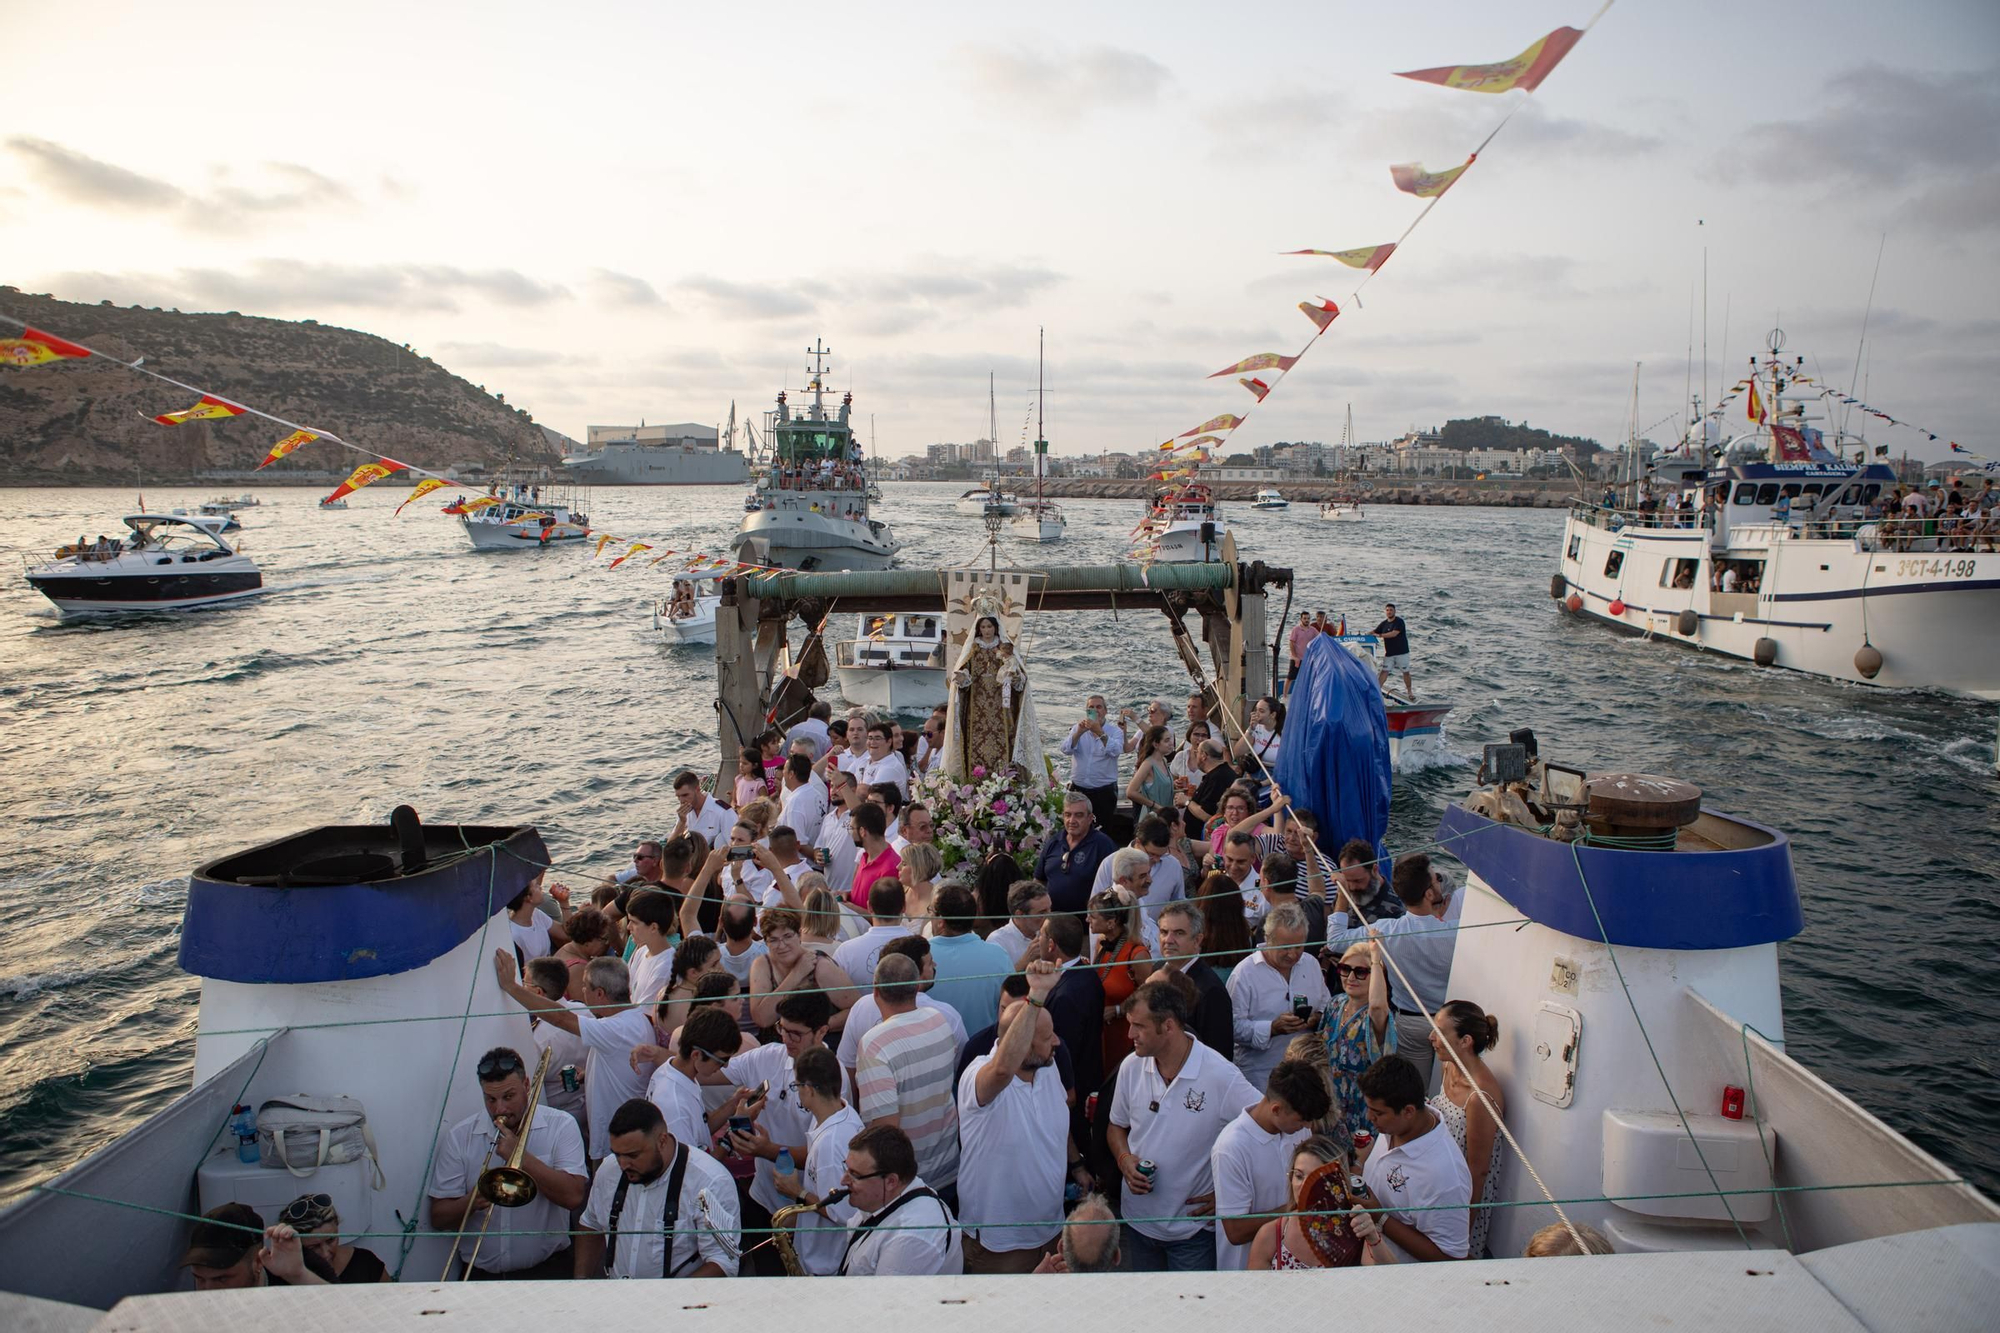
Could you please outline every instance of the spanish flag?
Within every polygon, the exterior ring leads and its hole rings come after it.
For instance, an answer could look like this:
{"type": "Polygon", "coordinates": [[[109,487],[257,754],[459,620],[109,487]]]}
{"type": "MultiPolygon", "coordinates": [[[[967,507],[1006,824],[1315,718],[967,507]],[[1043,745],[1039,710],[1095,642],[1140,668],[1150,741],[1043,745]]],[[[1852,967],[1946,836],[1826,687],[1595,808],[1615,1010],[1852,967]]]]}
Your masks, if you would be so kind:
{"type": "Polygon", "coordinates": [[[1518,87],[1533,92],[1584,35],[1583,31],[1568,27],[1560,27],[1534,43],[1519,55],[1509,60],[1483,65],[1439,67],[1399,73],[1398,76],[1468,91],[1493,94],[1502,93],[1518,87]]]}
{"type": "Polygon", "coordinates": [[[1748,419],[1761,424],[1765,422],[1766,415],[1754,380],[1749,383],[1748,395],[1746,404],[1748,419]]]}
{"type": "Polygon", "coordinates": [[[611,562],[609,568],[614,568],[623,563],[632,556],[640,552],[653,549],[649,544],[641,542],[634,542],[623,555],[611,562]]]}
{"type": "Polygon", "coordinates": [[[1340,312],[1338,306],[1330,300],[1323,300],[1318,303],[1304,302],[1299,303],[1299,308],[1313,322],[1322,334],[1340,312]]]}
{"type": "Polygon", "coordinates": [[[1238,382],[1253,394],[1261,403],[1271,390],[1271,386],[1265,381],[1260,378],[1252,377],[1241,377],[1238,382]]]}
{"type": "Polygon", "coordinates": [[[399,515],[404,507],[428,494],[449,484],[445,480],[437,478],[426,478],[418,483],[409,496],[396,507],[395,515],[399,515]]]}
{"type": "Polygon", "coordinates": [[[1214,378],[1243,374],[1261,370],[1275,369],[1281,372],[1288,371],[1297,361],[1298,357],[1269,353],[1247,357],[1208,376],[1214,378]]]}
{"type": "Polygon", "coordinates": [[[1437,173],[1428,172],[1420,164],[1414,163],[1391,165],[1392,181],[1399,190],[1421,197],[1432,198],[1439,197],[1449,189],[1476,158],[1470,156],[1466,162],[1456,167],[1437,173]]]}
{"type": "Polygon", "coordinates": [[[323,503],[340,499],[397,471],[403,470],[408,466],[392,460],[386,459],[362,465],[354,470],[347,479],[328,496],[323,503]]]}
{"type": "Polygon", "coordinates": [[[0,365],[26,367],[68,358],[84,359],[93,354],[88,349],[31,327],[25,327],[19,337],[0,338],[0,365]]]}
{"type": "Polygon", "coordinates": [[[1338,251],[1311,249],[1282,252],[1287,255],[1319,256],[1332,258],[1351,267],[1373,271],[1379,270],[1396,248],[1395,242],[1338,251]]]}
{"type": "Polygon", "coordinates": [[[185,410],[154,416],[154,420],[160,424],[171,426],[193,421],[227,418],[242,414],[245,410],[242,406],[204,394],[195,405],[185,410]]]}
{"type": "Polygon", "coordinates": [[[614,538],[612,534],[602,534],[593,553],[593,560],[601,555],[604,549],[614,538]]]}
{"type": "Polygon", "coordinates": [[[304,445],[318,439],[317,435],[310,431],[299,429],[276,443],[258,466],[259,470],[288,455],[304,445]]]}
{"type": "Polygon", "coordinates": [[[1180,438],[1184,439],[1211,431],[1232,431],[1242,423],[1243,418],[1234,414],[1225,413],[1217,416],[1183,434],[1180,438]]]}

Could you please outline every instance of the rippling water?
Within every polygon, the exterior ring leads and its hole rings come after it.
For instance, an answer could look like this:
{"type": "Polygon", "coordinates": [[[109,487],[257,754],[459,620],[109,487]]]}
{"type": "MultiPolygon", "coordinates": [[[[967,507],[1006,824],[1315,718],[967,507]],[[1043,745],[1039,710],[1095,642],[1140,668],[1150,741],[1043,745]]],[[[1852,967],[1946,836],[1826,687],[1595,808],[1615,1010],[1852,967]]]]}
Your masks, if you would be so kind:
{"type": "MultiPolygon", "coordinates": [[[[0,589],[0,735],[4,735],[6,839],[0,857],[0,1189],[44,1178],[168,1102],[190,1078],[196,987],[174,962],[187,871],[217,854],[317,823],[378,821],[405,800],[432,821],[535,822],[562,863],[608,871],[639,837],[672,824],[667,776],[684,761],[714,767],[712,664],[704,650],[667,649],[649,633],[648,602],[666,580],[635,565],[607,572],[579,549],[479,554],[430,506],[389,515],[400,495],[385,487],[357,495],[349,512],[319,512],[307,491],[265,491],[243,533],[270,590],[250,602],[198,613],[67,625],[15,574],[0,589]]],[[[1346,610],[1359,620],[1393,599],[1410,623],[1420,693],[1454,701],[1451,747],[1466,757],[1515,726],[1534,726],[1548,755],[1582,767],[1643,769],[1697,782],[1713,804],[1789,831],[1805,901],[1806,933],[1782,948],[1790,1049],[1813,1069],[1991,1192],[2000,1192],[2000,1084],[1993,1079],[2000,1019],[2000,786],[1991,773],[1996,708],[1935,694],[1845,687],[1621,637],[1559,615],[1546,595],[1562,518],[1549,510],[1374,508],[1364,525],[1320,525],[1307,505],[1283,514],[1229,507],[1244,553],[1299,570],[1295,609],[1346,610]]],[[[1187,684],[1157,612],[1031,618],[1026,648],[1050,739],[1091,690],[1132,705],[1187,684]]],[[[740,517],[740,488],[598,490],[595,521],[667,545],[722,544],[740,517]]],[[[0,543],[27,553],[112,528],[132,496],[109,490],[0,490],[0,543]]],[[[955,486],[890,487],[886,509],[912,565],[965,562],[984,541],[976,521],[953,513],[955,486]]],[[[1021,552],[1024,564],[1114,561],[1140,512],[1133,501],[1069,501],[1069,542],[1021,552]]],[[[1391,847],[1427,842],[1443,804],[1469,786],[1470,766],[1445,764],[1397,780],[1391,847]]],[[[149,493],[154,508],[196,504],[209,492],[149,493]]]]}

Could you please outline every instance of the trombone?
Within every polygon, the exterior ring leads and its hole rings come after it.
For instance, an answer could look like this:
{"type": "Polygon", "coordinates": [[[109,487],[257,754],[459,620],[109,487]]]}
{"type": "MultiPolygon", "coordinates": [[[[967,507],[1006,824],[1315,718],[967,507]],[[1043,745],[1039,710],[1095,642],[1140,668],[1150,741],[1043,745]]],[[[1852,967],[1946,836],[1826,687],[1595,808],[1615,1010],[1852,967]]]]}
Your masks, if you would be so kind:
{"type": "MultiPolygon", "coordinates": [[[[521,1166],[552,1053],[551,1048],[544,1048],[530,1084],[530,1096],[517,1128],[516,1145],[505,1163],[484,1169],[476,1182],[476,1192],[496,1207],[517,1208],[533,1202],[539,1194],[539,1187],[521,1166]]],[[[493,1216],[493,1207],[487,1207],[476,1235],[474,1248],[466,1260],[465,1275],[468,1280],[493,1216]]],[[[469,1212],[463,1219],[448,1255],[441,1281],[448,1280],[469,1222],[469,1212]]]]}

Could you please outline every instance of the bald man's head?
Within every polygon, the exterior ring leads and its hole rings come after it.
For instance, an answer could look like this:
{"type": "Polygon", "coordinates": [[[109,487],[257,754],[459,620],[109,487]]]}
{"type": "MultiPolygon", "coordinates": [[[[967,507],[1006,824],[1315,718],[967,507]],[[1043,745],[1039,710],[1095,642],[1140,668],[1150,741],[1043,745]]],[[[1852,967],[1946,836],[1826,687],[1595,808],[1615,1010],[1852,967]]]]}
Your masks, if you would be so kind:
{"type": "Polygon", "coordinates": [[[1116,1271],[1120,1266],[1119,1227],[1106,1199],[1100,1194],[1092,1193],[1084,1197],[1070,1215],[1063,1230],[1061,1244],[1065,1266],[1070,1273],[1096,1273],[1116,1271]]]}

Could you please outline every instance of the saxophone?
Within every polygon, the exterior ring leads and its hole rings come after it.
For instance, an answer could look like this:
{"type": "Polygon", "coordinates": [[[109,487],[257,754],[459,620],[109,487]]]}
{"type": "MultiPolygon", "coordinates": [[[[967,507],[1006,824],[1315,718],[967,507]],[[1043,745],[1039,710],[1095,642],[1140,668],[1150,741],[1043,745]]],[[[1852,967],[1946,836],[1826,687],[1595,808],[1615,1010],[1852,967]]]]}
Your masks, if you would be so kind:
{"type": "Polygon", "coordinates": [[[810,1204],[802,1201],[782,1208],[772,1215],[770,1235],[764,1243],[774,1244],[778,1251],[787,1276],[808,1276],[807,1272],[797,1254],[790,1227],[792,1220],[802,1214],[819,1211],[844,1200],[848,1196],[849,1190],[834,1190],[825,1200],[810,1204]]]}

